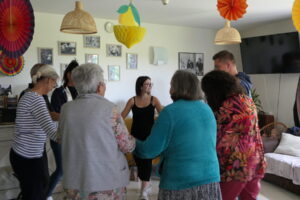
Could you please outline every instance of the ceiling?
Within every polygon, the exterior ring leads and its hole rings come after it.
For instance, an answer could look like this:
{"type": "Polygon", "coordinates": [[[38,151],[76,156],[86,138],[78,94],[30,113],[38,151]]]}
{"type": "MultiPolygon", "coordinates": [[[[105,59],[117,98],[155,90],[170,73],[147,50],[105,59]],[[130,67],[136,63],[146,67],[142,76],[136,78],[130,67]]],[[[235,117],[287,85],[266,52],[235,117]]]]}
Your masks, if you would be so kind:
{"type": "MultiPolygon", "coordinates": [[[[224,19],[219,14],[216,7],[217,0],[170,0],[169,5],[163,5],[161,0],[133,0],[133,2],[139,11],[142,23],[149,23],[170,25],[194,27],[201,28],[218,29],[224,26],[224,19]]],[[[231,22],[232,26],[240,30],[244,30],[256,26],[280,20],[291,18],[291,12],[294,0],[247,0],[248,5],[247,12],[240,20],[231,22]]],[[[118,13],[116,12],[121,5],[128,4],[130,0],[82,0],[85,10],[89,12],[94,18],[114,19],[118,19],[118,13]]],[[[31,0],[34,11],[59,14],[63,15],[74,9],[75,4],[75,0],[31,0]]]]}

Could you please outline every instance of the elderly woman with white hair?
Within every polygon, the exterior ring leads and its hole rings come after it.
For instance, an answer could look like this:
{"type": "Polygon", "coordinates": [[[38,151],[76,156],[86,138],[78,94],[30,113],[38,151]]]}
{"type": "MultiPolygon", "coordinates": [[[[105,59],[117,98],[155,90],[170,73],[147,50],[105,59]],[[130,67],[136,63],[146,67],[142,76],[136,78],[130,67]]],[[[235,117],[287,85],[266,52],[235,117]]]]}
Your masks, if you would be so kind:
{"type": "Polygon", "coordinates": [[[118,200],[126,199],[126,186],[129,182],[129,174],[128,165],[124,153],[133,151],[135,147],[135,139],[129,135],[123,120],[115,105],[104,97],[106,89],[106,85],[103,78],[103,71],[99,65],[88,63],[79,66],[72,71],[72,76],[78,95],[74,101],[68,102],[62,106],[58,131],[60,139],[62,143],[63,170],[64,172],[63,183],[66,193],[65,199],[70,200],[92,199],[97,200],[109,199],[118,200]]]}
{"type": "Polygon", "coordinates": [[[45,150],[45,145],[47,136],[56,141],[56,134],[57,128],[56,124],[52,121],[43,96],[49,93],[57,84],[58,75],[52,67],[48,65],[42,65],[32,77],[33,88],[26,92],[20,100],[17,107],[15,131],[13,138],[12,147],[10,153],[10,161],[13,169],[20,183],[21,192],[23,200],[45,200],[49,177],[48,171],[47,156],[45,150]]]}

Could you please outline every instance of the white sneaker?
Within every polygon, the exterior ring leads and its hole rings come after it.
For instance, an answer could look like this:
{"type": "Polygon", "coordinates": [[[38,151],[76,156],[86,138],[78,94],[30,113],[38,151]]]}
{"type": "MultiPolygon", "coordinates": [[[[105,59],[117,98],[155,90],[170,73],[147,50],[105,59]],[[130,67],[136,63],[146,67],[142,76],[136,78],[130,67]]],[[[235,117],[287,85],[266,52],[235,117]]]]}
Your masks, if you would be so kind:
{"type": "Polygon", "coordinates": [[[152,191],[152,185],[150,182],[149,185],[145,188],[144,189],[142,193],[144,194],[145,193],[147,195],[151,193],[152,191]]]}
{"type": "Polygon", "coordinates": [[[139,196],[138,200],[149,200],[148,195],[146,194],[144,194],[144,192],[139,196]]]}
{"type": "Polygon", "coordinates": [[[53,200],[53,198],[51,196],[46,199],[48,200],[53,200]]]}
{"type": "Polygon", "coordinates": [[[139,197],[139,200],[149,200],[148,194],[149,195],[151,193],[152,189],[152,185],[150,184],[145,188],[144,187],[143,191],[141,191],[141,193],[139,197]]]}

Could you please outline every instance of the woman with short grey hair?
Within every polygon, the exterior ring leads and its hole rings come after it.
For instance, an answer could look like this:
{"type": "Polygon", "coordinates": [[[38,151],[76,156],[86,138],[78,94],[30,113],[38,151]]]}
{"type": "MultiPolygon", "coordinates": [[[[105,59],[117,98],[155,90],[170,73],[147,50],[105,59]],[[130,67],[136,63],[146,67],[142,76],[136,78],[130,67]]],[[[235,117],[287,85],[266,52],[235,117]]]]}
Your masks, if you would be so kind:
{"type": "Polygon", "coordinates": [[[59,137],[62,143],[63,170],[64,172],[63,183],[66,193],[66,200],[92,199],[96,200],[109,199],[121,200],[126,199],[126,186],[129,182],[129,173],[127,161],[125,158],[124,153],[133,151],[135,147],[135,140],[129,134],[122,118],[116,108],[118,107],[104,97],[106,86],[103,77],[103,71],[99,65],[89,63],[81,65],[72,71],[72,79],[79,94],[75,100],[66,103],[62,107],[59,125],[59,137]]]}
{"type": "Polygon", "coordinates": [[[170,95],[174,102],[163,109],[153,127],[150,135],[144,142],[137,141],[136,155],[142,158],[154,158],[161,155],[161,175],[158,200],[180,200],[184,199],[205,200],[221,200],[221,195],[219,185],[220,178],[219,171],[219,166],[216,151],[216,121],[213,113],[209,106],[201,100],[200,83],[196,75],[189,71],[183,70],[177,70],[173,76],[171,82],[170,95]]]}
{"type": "Polygon", "coordinates": [[[59,77],[55,70],[50,66],[41,63],[36,73],[32,77],[33,88],[29,90],[23,95],[18,104],[15,124],[15,130],[13,138],[12,147],[10,153],[10,161],[13,169],[20,183],[22,199],[27,200],[45,200],[48,187],[49,176],[48,171],[47,157],[45,149],[45,145],[47,136],[56,141],[56,135],[57,125],[52,120],[44,99],[42,95],[46,95],[57,85],[57,81],[59,77]]]}
{"type": "Polygon", "coordinates": [[[200,82],[199,81],[197,77],[192,74],[190,70],[180,70],[176,71],[172,78],[171,83],[171,87],[172,91],[170,91],[171,97],[174,101],[181,99],[190,100],[199,100],[203,99],[200,82]]]}
{"type": "Polygon", "coordinates": [[[77,90],[79,94],[88,94],[97,93],[97,89],[99,85],[99,83],[103,85],[105,85],[104,79],[103,76],[103,70],[97,65],[92,63],[88,63],[83,65],[84,67],[77,68],[72,71],[72,78],[75,84],[76,90],[77,90]]]}

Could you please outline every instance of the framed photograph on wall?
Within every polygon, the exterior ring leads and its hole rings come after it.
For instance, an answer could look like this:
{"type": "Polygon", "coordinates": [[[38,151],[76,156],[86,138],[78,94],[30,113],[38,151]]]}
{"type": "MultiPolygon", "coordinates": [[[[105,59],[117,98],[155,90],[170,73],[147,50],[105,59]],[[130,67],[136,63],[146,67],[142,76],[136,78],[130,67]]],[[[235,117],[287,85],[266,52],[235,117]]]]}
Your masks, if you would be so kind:
{"type": "Polygon", "coordinates": [[[47,64],[52,65],[53,65],[53,49],[51,48],[38,48],[38,59],[39,63],[47,64]]]}
{"type": "Polygon", "coordinates": [[[121,57],[122,55],[122,47],[121,45],[111,44],[107,44],[106,47],[107,56],[112,57],[121,57]]]}
{"type": "Polygon", "coordinates": [[[133,53],[127,53],[126,56],[126,63],[127,69],[137,69],[138,61],[138,55],[133,53]]]}
{"type": "Polygon", "coordinates": [[[109,65],[108,68],[108,81],[119,81],[120,79],[120,66],[116,65],[109,65]]]}
{"type": "Polygon", "coordinates": [[[63,42],[59,41],[58,43],[59,53],[61,55],[76,55],[76,42],[63,42]]]}
{"type": "Polygon", "coordinates": [[[179,52],[178,55],[178,61],[179,69],[189,69],[193,71],[197,76],[203,76],[204,70],[204,53],[193,53],[183,52],[179,52]]]}
{"type": "Polygon", "coordinates": [[[68,64],[66,63],[61,63],[60,66],[60,79],[63,79],[64,72],[65,70],[68,66],[68,64]]]}
{"type": "Polygon", "coordinates": [[[99,64],[99,55],[97,54],[85,54],[85,61],[86,63],[90,63],[99,64]]]}
{"type": "Polygon", "coordinates": [[[90,35],[83,35],[84,45],[84,47],[89,48],[100,48],[100,36],[90,35]]]}

